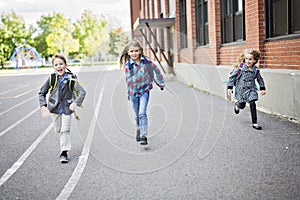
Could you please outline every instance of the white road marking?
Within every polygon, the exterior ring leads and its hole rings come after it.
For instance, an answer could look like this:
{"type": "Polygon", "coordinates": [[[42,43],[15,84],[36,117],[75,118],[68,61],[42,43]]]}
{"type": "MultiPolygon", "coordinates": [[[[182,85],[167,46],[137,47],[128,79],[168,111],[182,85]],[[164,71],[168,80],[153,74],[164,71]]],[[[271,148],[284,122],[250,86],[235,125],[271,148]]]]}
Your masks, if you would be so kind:
{"type": "Polygon", "coordinates": [[[38,110],[41,108],[37,108],[30,113],[25,116],[21,119],[19,120],[15,123],[1,132],[0,133],[0,137],[2,136],[15,127],[29,117],[38,110]]]}
{"type": "Polygon", "coordinates": [[[4,184],[17,170],[21,167],[24,162],[29,156],[32,152],[42,140],[52,128],[53,126],[52,122],[45,130],[32,144],[23,154],[12,166],[11,168],[6,171],[4,175],[0,178],[0,186],[4,184]]]}
{"type": "Polygon", "coordinates": [[[0,113],[0,116],[10,111],[23,104],[35,98],[37,98],[37,96],[34,96],[30,98],[12,107],[0,113]]]}
{"type": "Polygon", "coordinates": [[[2,92],[0,94],[1,95],[8,93],[12,91],[17,90],[24,87],[27,87],[29,85],[24,85],[20,86],[16,88],[2,92]]]}
{"type": "Polygon", "coordinates": [[[8,96],[0,97],[0,99],[7,99],[14,98],[18,98],[29,93],[33,91],[35,91],[39,88],[36,88],[29,90],[20,94],[13,96],[8,96]]]}
{"type": "Polygon", "coordinates": [[[60,195],[55,199],[57,200],[65,200],[69,198],[72,192],[76,186],[86,166],[87,161],[89,156],[90,147],[92,142],[93,137],[95,128],[97,122],[98,114],[100,109],[103,93],[103,89],[102,87],[99,95],[98,100],[94,113],[88,133],[87,138],[84,145],[81,156],[80,155],[78,163],[72,175],[62,191],[61,191],[60,195]]]}

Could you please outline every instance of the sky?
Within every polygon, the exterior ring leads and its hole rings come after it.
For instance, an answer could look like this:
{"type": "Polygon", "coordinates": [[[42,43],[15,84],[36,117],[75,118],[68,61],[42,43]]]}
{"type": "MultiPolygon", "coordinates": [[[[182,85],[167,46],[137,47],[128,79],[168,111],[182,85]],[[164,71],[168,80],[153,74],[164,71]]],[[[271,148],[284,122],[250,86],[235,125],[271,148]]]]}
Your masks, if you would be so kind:
{"type": "Polygon", "coordinates": [[[90,10],[94,13],[98,15],[104,14],[105,15],[109,15],[116,19],[120,21],[120,24],[124,31],[130,30],[130,0],[0,0],[0,13],[4,12],[9,13],[13,10],[19,15],[23,17],[26,24],[32,24],[36,27],[36,22],[43,15],[54,14],[52,12],[63,13],[66,18],[71,19],[75,22],[75,20],[80,18],[84,10],[90,10]]]}

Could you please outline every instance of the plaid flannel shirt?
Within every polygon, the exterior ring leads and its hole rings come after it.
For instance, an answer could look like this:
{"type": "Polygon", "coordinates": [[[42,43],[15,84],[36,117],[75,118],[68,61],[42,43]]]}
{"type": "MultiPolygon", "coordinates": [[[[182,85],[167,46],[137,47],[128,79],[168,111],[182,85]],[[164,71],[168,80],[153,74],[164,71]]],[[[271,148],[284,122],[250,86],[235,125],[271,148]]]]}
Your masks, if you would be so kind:
{"type": "Polygon", "coordinates": [[[125,65],[125,73],[128,90],[128,94],[131,95],[139,96],[146,92],[150,91],[153,87],[152,85],[153,79],[152,77],[151,79],[150,73],[154,72],[157,78],[157,81],[160,87],[164,87],[165,85],[163,77],[158,68],[152,61],[144,57],[141,57],[140,61],[140,65],[137,65],[131,58],[125,65]],[[152,70],[152,72],[149,71],[152,70]],[[147,67],[148,64],[148,69],[147,67]]]}

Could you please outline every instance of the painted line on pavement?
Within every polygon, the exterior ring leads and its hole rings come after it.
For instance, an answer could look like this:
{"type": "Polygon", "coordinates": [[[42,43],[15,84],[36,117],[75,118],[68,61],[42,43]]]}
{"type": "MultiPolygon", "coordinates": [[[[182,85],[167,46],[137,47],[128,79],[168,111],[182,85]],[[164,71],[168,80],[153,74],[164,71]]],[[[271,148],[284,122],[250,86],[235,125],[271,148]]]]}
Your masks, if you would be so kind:
{"type": "Polygon", "coordinates": [[[37,98],[38,97],[34,96],[30,98],[18,104],[17,104],[14,106],[0,113],[0,116],[10,111],[23,104],[33,99],[33,98],[37,98]]]}
{"type": "Polygon", "coordinates": [[[37,88],[35,88],[22,93],[14,96],[8,96],[0,97],[0,99],[5,99],[14,98],[18,98],[27,94],[33,91],[35,91],[39,89],[39,87],[37,88]]]}
{"type": "Polygon", "coordinates": [[[93,137],[96,124],[101,104],[103,93],[103,87],[102,87],[99,95],[97,103],[92,120],[89,129],[88,133],[87,138],[84,145],[81,156],[80,155],[79,160],[75,169],[72,175],[62,191],[61,191],[60,195],[55,199],[58,200],[65,200],[69,198],[72,192],[76,186],[86,166],[88,160],[89,154],[90,149],[93,137]]]}
{"type": "Polygon", "coordinates": [[[2,136],[15,127],[29,117],[33,114],[38,110],[41,108],[37,108],[31,112],[15,123],[1,132],[0,133],[0,137],[2,136]]]}
{"type": "Polygon", "coordinates": [[[17,87],[13,89],[2,92],[0,94],[1,95],[14,91],[20,89],[24,87],[27,87],[29,85],[23,85],[18,87],[17,87]]]}
{"type": "Polygon", "coordinates": [[[24,162],[29,156],[32,152],[53,127],[53,126],[52,122],[45,130],[32,144],[23,154],[12,166],[11,168],[6,171],[4,175],[0,178],[0,186],[4,184],[17,170],[21,167],[24,162]]]}

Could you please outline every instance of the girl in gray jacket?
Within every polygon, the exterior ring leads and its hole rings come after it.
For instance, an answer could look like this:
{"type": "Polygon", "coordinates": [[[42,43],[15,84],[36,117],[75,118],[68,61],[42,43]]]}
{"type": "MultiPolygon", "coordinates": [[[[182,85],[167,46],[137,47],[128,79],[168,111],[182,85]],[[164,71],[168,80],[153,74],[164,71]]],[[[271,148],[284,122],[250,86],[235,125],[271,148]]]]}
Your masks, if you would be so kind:
{"type": "Polygon", "coordinates": [[[50,75],[50,76],[42,86],[39,93],[39,101],[43,118],[44,117],[48,117],[51,113],[54,128],[55,132],[60,133],[60,151],[61,149],[60,159],[61,163],[68,163],[68,152],[71,148],[70,130],[71,122],[71,114],[75,111],[76,107],[81,105],[85,97],[86,93],[84,88],[78,83],[73,74],[67,73],[66,70],[67,64],[66,59],[63,55],[57,54],[52,57],[52,62],[55,72],[55,73],[50,75]],[[46,95],[50,91],[48,102],[46,99],[46,95]],[[78,93],[75,97],[74,92],[78,93]]]}
{"type": "Polygon", "coordinates": [[[259,69],[255,65],[258,61],[260,57],[260,51],[253,49],[246,49],[243,53],[244,61],[237,69],[232,72],[229,78],[228,89],[228,96],[232,91],[234,85],[235,87],[235,99],[238,101],[235,103],[234,110],[237,115],[239,113],[239,109],[243,109],[248,102],[250,105],[251,116],[253,129],[261,130],[263,128],[257,124],[257,116],[256,103],[254,102],[258,100],[258,95],[255,80],[259,83],[259,89],[262,95],[266,95],[266,90],[263,78],[260,73],[259,69]]]}

